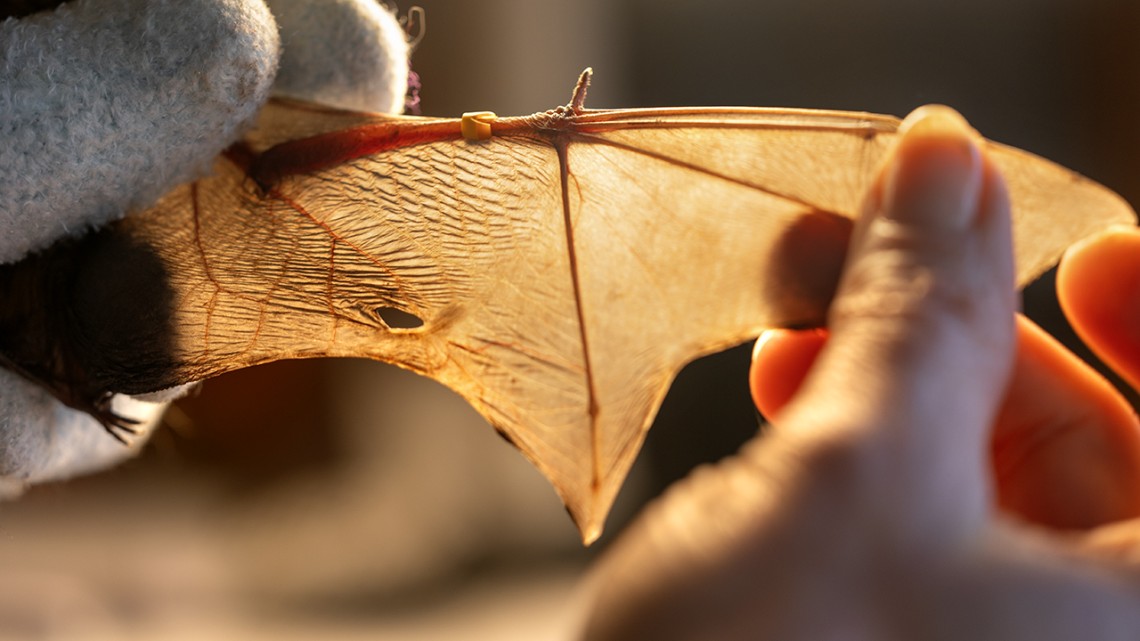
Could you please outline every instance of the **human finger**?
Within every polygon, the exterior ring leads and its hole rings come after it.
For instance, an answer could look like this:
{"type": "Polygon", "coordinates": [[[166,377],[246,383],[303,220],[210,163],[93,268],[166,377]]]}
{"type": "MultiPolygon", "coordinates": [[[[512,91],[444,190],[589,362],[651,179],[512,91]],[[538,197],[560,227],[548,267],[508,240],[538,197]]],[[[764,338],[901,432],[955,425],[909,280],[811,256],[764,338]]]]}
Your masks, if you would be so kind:
{"type": "Polygon", "coordinates": [[[786,329],[773,329],[766,331],[757,339],[753,351],[749,374],[749,388],[755,406],[762,415],[771,421],[793,397],[799,389],[827,340],[827,329],[790,330],[786,329]]]}
{"type": "Polygon", "coordinates": [[[1028,319],[1018,317],[1018,355],[1010,385],[995,423],[991,446],[997,500],[1002,508],[1034,523],[1062,529],[1085,529],[1116,521],[1140,516],[1140,424],[1126,400],[1103,377],[1028,319]]]}
{"type": "Polygon", "coordinates": [[[1140,228],[1118,227],[1075,245],[1068,250],[1062,259],[1057,274],[1056,285],[1059,302],[1077,334],[1097,355],[1135,388],[1140,388],[1140,228]]]}

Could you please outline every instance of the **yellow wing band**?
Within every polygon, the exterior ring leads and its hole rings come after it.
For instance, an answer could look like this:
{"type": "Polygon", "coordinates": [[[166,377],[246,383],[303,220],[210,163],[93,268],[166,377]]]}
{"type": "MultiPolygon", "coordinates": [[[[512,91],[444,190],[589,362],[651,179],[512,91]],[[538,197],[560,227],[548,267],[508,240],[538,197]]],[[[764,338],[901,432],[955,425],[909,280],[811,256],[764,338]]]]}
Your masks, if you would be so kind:
{"type": "Polygon", "coordinates": [[[491,123],[498,118],[495,113],[488,111],[482,111],[478,112],[467,112],[462,115],[460,125],[463,138],[470,141],[478,141],[490,139],[492,135],[492,130],[491,123]]]}

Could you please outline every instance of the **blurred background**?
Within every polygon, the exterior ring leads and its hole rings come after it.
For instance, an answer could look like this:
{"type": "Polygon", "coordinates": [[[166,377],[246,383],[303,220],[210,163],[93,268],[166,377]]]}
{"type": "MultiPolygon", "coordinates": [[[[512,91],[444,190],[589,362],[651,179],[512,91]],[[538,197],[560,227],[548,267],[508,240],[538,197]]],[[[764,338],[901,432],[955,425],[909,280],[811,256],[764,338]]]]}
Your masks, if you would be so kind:
{"type": "MultiPolygon", "coordinates": [[[[749,347],[743,346],[689,365],[670,392],[601,541],[586,551],[547,482],[456,396],[433,382],[378,363],[345,360],[280,363],[220,377],[177,405],[140,458],[108,473],[33,489],[21,500],[0,505],[0,639],[307,639],[566,639],[581,574],[644,503],[696,465],[728,455],[759,429],[746,386],[749,347]]],[[[954,105],[986,136],[1050,158],[1113,188],[1131,202],[1140,204],[1140,4],[1130,0],[957,0],[953,2],[785,0],[418,0],[427,13],[427,31],[414,56],[425,115],[458,116],[462,111],[491,110],[503,115],[530,113],[566,103],[578,73],[588,65],[596,70],[588,106],[754,105],[865,110],[902,116],[923,103],[954,105]]],[[[1026,312],[1080,351],[1058,312],[1049,275],[1025,291],[1026,312]]],[[[413,3],[400,1],[394,7],[403,15],[413,3]]]]}

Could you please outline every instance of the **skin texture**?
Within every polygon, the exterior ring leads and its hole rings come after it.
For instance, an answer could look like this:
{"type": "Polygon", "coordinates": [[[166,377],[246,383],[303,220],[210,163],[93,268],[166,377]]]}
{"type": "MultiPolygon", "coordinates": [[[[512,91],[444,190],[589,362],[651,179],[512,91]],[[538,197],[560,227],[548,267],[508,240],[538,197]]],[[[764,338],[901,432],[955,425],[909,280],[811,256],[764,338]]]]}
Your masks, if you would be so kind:
{"type": "MultiPolygon", "coordinates": [[[[825,334],[782,332],[761,339],[751,374],[756,405],[772,419],[773,428],[730,459],[696,473],[664,496],[618,541],[594,576],[595,604],[585,639],[1135,639],[1140,622],[1140,521],[1140,483],[1136,483],[1140,446],[1135,416],[1107,384],[1026,320],[1016,319],[1007,199],[1002,178],[976,146],[976,136],[953,111],[924,109],[908,117],[903,136],[867,197],[825,334]]],[[[1119,331],[1129,310],[1102,310],[1099,326],[1080,304],[1068,306],[1075,321],[1128,359],[1138,343],[1119,331]]],[[[1090,279],[1115,270],[1090,268],[1060,285],[1088,292],[1090,279]]]]}

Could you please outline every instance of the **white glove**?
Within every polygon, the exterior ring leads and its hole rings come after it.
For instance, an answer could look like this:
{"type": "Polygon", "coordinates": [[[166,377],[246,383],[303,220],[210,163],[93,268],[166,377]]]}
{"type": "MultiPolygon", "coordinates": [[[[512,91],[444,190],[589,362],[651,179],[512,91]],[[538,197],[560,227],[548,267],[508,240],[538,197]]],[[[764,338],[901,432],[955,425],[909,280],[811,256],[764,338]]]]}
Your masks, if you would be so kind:
{"type": "MultiPolygon", "coordinates": [[[[0,170],[0,264],[15,262],[63,237],[77,235],[149,205],[170,188],[207,173],[215,156],[248,129],[268,95],[281,58],[281,91],[289,95],[362,110],[401,112],[407,81],[408,45],[397,20],[372,0],[271,0],[281,30],[262,0],[76,0],[46,11],[0,23],[0,170]]],[[[107,467],[136,453],[176,390],[143,400],[116,396],[111,407],[119,416],[140,421],[138,436],[125,448],[88,415],[64,406],[44,389],[0,367],[0,492],[14,492],[28,483],[63,478],[107,467]]]]}

